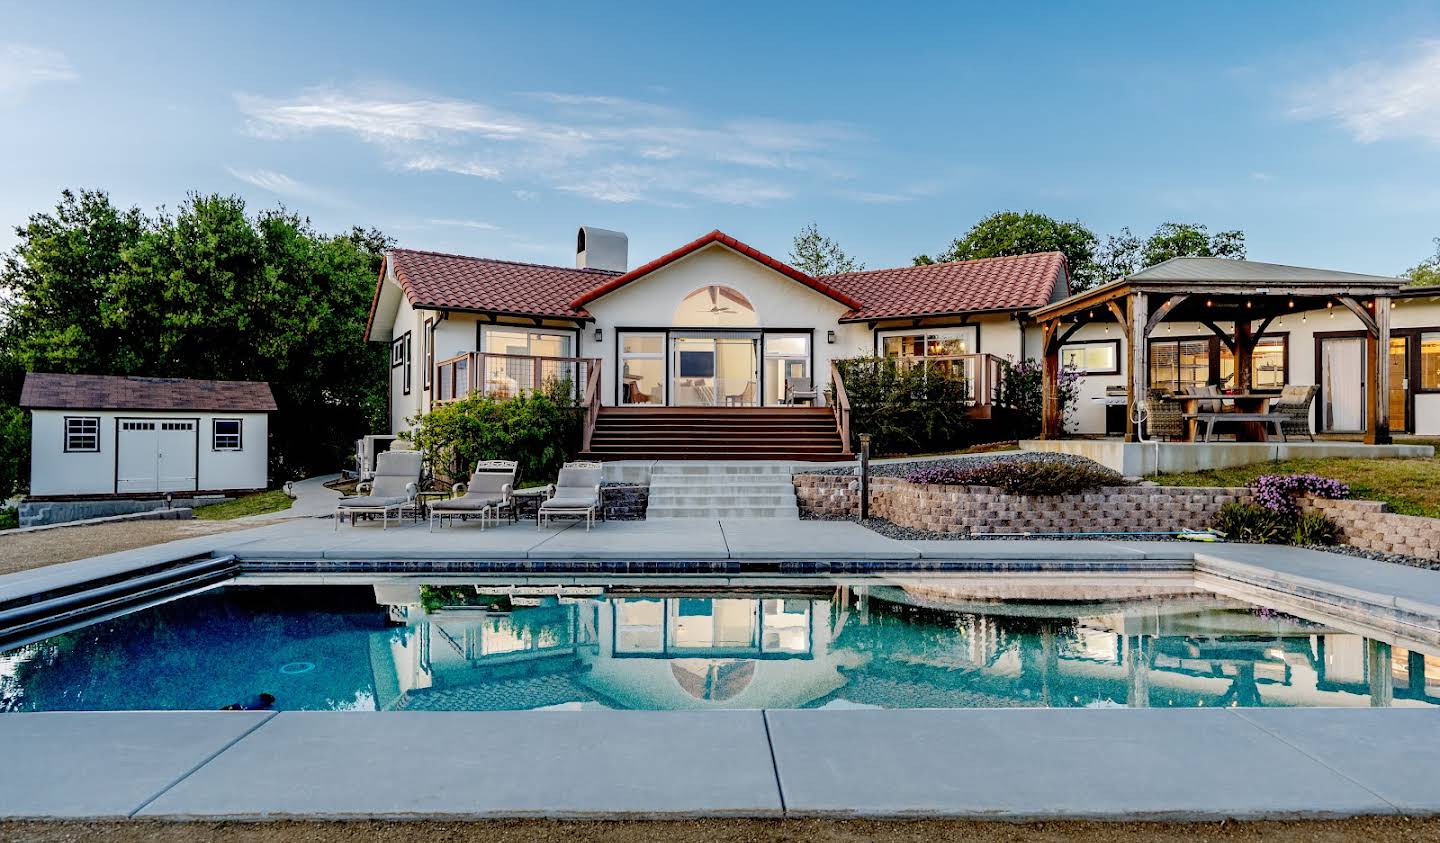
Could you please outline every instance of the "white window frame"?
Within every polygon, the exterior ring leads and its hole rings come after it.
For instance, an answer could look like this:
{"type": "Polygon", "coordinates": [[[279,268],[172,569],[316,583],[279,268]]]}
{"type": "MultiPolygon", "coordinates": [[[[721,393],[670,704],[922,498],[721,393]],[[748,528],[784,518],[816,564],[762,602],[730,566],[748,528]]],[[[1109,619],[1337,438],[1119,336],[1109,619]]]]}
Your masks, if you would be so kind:
{"type": "MultiPolygon", "coordinates": [[[[883,357],[888,356],[885,351],[885,339],[897,337],[922,337],[925,354],[920,357],[906,356],[902,359],[928,359],[928,341],[932,339],[965,339],[967,343],[966,355],[979,353],[980,338],[978,325],[945,327],[922,327],[910,329],[890,329],[876,332],[879,356],[883,357]]],[[[951,355],[941,355],[942,359],[950,359],[951,355]]]]}
{"type": "Polygon", "coordinates": [[[223,452],[236,452],[243,451],[243,418],[217,418],[212,420],[212,451],[223,452]],[[233,434],[227,433],[223,434],[218,431],[218,425],[223,422],[234,422],[237,430],[233,434]],[[234,445],[220,445],[220,439],[222,437],[234,437],[234,445]]]}
{"type": "Polygon", "coordinates": [[[100,418],[96,416],[65,416],[63,421],[64,429],[64,453],[98,453],[100,449],[100,418]],[[87,437],[94,441],[88,446],[71,444],[76,440],[71,437],[82,439],[87,437]],[[73,424],[82,429],[72,429],[73,424]]]}
{"type": "Polygon", "coordinates": [[[504,354],[508,352],[488,351],[488,338],[493,332],[510,333],[523,333],[527,335],[527,356],[546,356],[533,354],[534,336],[557,336],[565,338],[570,352],[561,357],[577,358],[577,338],[575,332],[569,329],[497,324],[497,325],[482,325],[480,351],[483,353],[504,354]]]}

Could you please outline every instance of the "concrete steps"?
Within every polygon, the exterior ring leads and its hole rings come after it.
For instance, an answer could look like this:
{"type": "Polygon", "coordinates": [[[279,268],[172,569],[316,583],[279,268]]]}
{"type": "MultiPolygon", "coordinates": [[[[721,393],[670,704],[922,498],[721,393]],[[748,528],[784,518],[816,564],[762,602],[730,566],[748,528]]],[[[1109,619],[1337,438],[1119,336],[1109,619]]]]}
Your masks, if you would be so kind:
{"type": "Polygon", "coordinates": [[[799,513],[789,466],[784,464],[709,462],[688,462],[674,465],[660,464],[651,473],[647,519],[680,518],[761,518],[798,519],[799,513]]]}

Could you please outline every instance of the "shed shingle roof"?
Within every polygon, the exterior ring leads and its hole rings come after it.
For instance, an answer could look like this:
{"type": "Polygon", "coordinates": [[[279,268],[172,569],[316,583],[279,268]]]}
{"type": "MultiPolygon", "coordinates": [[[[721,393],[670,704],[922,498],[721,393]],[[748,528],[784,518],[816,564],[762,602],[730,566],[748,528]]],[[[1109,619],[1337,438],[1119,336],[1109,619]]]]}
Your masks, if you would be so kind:
{"type": "Polygon", "coordinates": [[[1040,253],[888,269],[862,271],[823,277],[822,281],[863,302],[863,306],[846,315],[842,321],[848,321],[1035,308],[1049,303],[1061,278],[1068,282],[1065,257],[1059,252],[1040,253]]]}
{"type": "Polygon", "coordinates": [[[261,412],[275,411],[277,406],[269,385],[264,382],[226,381],[147,377],[28,373],[22,388],[20,406],[33,409],[124,410],[261,412]]]}

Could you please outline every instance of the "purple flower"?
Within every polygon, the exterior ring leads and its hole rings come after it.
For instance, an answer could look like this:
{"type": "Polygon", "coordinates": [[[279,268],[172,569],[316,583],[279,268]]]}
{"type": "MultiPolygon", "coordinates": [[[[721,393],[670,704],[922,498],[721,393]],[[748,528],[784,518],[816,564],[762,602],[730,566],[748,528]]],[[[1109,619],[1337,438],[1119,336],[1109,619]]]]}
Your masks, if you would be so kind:
{"type": "Polygon", "coordinates": [[[1283,475],[1273,474],[1261,475],[1251,482],[1250,487],[1255,503],[1265,508],[1282,514],[1295,515],[1299,511],[1297,498],[1302,495],[1333,499],[1347,498],[1351,492],[1348,485],[1339,481],[1312,474],[1283,475]]]}

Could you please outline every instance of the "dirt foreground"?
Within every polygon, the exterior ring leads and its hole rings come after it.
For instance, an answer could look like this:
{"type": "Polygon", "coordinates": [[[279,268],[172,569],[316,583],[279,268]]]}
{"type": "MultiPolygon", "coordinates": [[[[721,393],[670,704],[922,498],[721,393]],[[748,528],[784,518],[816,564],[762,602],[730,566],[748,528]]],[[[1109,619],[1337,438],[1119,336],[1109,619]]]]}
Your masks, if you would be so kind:
{"type": "Polygon", "coordinates": [[[1344,820],[1201,823],[1105,823],[1093,822],[997,823],[939,820],[903,821],[821,820],[716,820],[633,822],[562,822],[535,820],[478,822],[364,822],[168,823],[144,821],[112,822],[0,822],[0,841],[51,843],[103,840],[187,843],[194,841],[259,841],[263,843],[363,843],[388,839],[411,839],[437,843],[456,841],[578,843],[648,843],[655,840],[688,843],[854,843],[862,841],[1001,843],[1045,843],[1076,840],[1085,843],[1151,843],[1155,841],[1223,841],[1277,841],[1281,843],[1340,843],[1345,840],[1372,843],[1415,843],[1440,839],[1440,818],[1369,817],[1344,820]]]}

